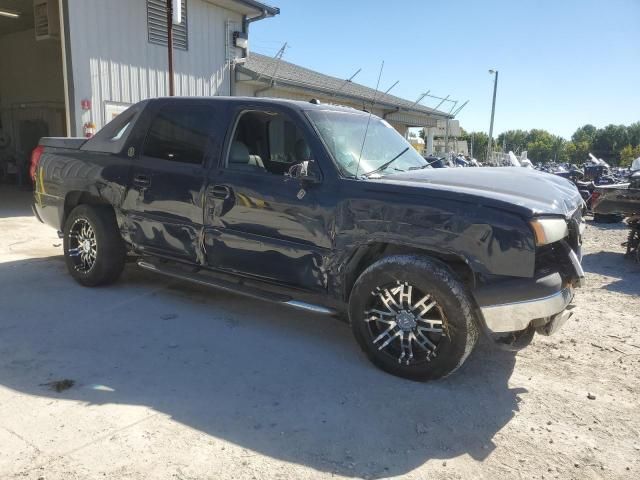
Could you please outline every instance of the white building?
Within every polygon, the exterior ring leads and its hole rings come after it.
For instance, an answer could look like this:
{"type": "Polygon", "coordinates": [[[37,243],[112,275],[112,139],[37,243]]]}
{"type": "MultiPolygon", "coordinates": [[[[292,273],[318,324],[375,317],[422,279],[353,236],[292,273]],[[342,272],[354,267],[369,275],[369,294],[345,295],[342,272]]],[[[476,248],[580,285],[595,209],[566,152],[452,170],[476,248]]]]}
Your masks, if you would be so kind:
{"type": "Polygon", "coordinates": [[[348,106],[358,109],[365,109],[386,120],[404,135],[408,135],[408,129],[414,127],[434,128],[445,123],[451,115],[422,105],[417,102],[397,97],[351,81],[331,76],[279,59],[251,52],[245,62],[236,65],[235,72],[236,81],[234,94],[246,96],[287,98],[297,100],[307,100],[316,99],[324,103],[330,103],[348,106]]]}
{"type": "MultiPolygon", "coordinates": [[[[42,136],[84,136],[98,129],[130,105],[144,99],[169,95],[166,0],[0,0],[0,182],[6,165],[21,164],[24,172],[30,154],[42,136]]],[[[386,120],[405,135],[410,127],[436,127],[452,116],[411,101],[376,91],[371,88],[249,51],[247,43],[250,23],[280,14],[279,9],[254,0],[182,0],[182,22],[174,27],[174,72],[175,94],[182,96],[238,95],[279,97],[306,100],[313,99],[369,110],[386,120]]]]}
{"type": "MultiPolygon", "coordinates": [[[[0,165],[3,157],[12,156],[23,163],[41,136],[81,136],[91,127],[99,128],[127,106],[145,98],[168,95],[168,61],[166,27],[166,0],[0,0],[0,165]]],[[[250,22],[278,14],[278,9],[253,0],[182,0],[182,24],[174,26],[174,63],[175,95],[228,95],[232,93],[232,59],[245,56],[246,51],[235,47],[234,36],[243,38],[250,22]]]]}

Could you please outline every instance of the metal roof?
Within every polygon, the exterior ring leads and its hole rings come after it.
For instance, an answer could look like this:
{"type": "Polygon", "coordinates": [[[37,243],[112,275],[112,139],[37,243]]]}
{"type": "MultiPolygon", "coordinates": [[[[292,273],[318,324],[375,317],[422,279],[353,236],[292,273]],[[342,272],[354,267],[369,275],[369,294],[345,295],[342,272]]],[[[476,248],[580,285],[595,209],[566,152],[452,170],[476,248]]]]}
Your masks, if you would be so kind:
{"type": "Polygon", "coordinates": [[[259,80],[267,84],[273,81],[277,85],[283,85],[306,89],[329,95],[335,94],[337,98],[345,98],[361,102],[371,103],[375,100],[376,105],[398,109],[402,111],[426,115],[453,118],[450,114],[430,108],[402,98],[376,91],[375,89],[353,82],[345,82],[345,80],[327,75],[278,59],[253,52],[251,52],[245,62],[237,66],[237,70],[249,76],[254,80],[259,80]]]}
{"type": "Polygon", "coordinates": [[[280,14],[280,9],[276,7],[271,6],[258,1],[252,0],[235,0],[240,3],[244,3],[246,5],[257,9],[267,13],[268,15],[273,16],[280,14]]]}
{"type": "Polygon", "coordinates": [[[256,0],[204,0],[209,2],[234,11],[248,15],[258,15],[258,19],[265,18],[261,16],[272,17],[280,13],[280,9],[256,0]]]}

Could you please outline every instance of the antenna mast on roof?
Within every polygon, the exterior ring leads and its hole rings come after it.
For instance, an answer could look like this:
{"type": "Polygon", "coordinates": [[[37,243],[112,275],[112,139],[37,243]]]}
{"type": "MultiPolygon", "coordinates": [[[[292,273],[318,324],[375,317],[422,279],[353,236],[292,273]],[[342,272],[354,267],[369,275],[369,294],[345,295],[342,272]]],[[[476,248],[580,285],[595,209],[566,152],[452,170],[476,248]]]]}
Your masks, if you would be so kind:
{"type": "Polygon", "coordinates": [[[362,68],[359,68],[352,76],[347,79],[345,79],[341,85],[332,95],[332,97],[335,97],[347,84],[352,82],[352,81],[355,77],[357,75],[361,72],[362,68]]]}
{"type": "Polygon", "coordinates": [[[469,100],[467,100],[456,110],[452,113],[453,117],[457,116],[457,115],[469,102],[469,100]]]}
{"type": "MultiPolygon", "coordinates": [[[[276,79],[278,70],[281,63],[282,58],[285,52],[288,47],[288,42],[285,42],[282,46],[274,56],[274,60],[276,60],[276,63],[273,74],[271,75],[270,86],[273,87],[276,79]]],[[[268,67],[268,66],[261,72],[256,80],[258,81],[261,79],[268,67]]]]}
{"type": "MultiPolygon", "coordinates": [[[[450,95],[447,95],[446,97],[442,99],[440,103],[435,107],[434,106],[434,110],[437,110],[444,102],[448,100],[450,95]]],[[[433,98],[437,98],[439,97],[435,97],[433,98]]]]}
{"type": "Polygon", "coordinates": [[[421,94],[417,100],[412,104],[412,108],[413,107],[420,103],[425,97],[429,95],[430,91],[429,89],[426,93],[421,94]]]}
{"type": "Polygon", "coordinates": [[[383,95],[385,95],[389,93],[399,82],[399,80],[397,81],[393,84],[385,91],[383,95]]]}

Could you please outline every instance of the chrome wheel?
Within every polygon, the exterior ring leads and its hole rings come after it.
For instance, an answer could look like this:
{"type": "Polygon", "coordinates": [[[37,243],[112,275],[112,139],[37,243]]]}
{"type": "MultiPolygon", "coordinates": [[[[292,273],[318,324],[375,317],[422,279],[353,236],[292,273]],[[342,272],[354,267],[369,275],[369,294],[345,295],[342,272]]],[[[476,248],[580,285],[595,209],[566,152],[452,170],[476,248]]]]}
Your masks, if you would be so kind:
{"type": "Polygon", "coordinates": [[[442,308],[432,297],[429,293],[423,292],[409,283],[399,281],[394,285],[390,285],[378,287],[371,293],[371,299],[364,313],[372,344],[380,351],[392,357],[400,364],[410,365],[427,362],[437,355],[438,346],[446,332],[446,319],[442,308]]]}
{"type": "Polygon", "coordinates": [[[69,232],[69,247],[67,253],[69,257],[73,260],[73,265],[75,270],[82,273],[88,273],[94,266],[96,262],[97,252],[97,243],[94,229],[86,219],[82,218],[77,218],[73,223],[69,232]]]}

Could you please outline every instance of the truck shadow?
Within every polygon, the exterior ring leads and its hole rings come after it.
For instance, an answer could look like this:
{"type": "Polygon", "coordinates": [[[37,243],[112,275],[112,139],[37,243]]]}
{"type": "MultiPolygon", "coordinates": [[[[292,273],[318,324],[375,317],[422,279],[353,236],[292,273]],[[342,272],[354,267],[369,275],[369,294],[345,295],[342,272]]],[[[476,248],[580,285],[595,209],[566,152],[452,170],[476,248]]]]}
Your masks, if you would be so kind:
{"type": "MultiPolygon", "coordinates": [[[[0,317],[0,382],[6,387],[29,395],[77,400],[91,404],[145,405],[199,431],[270,457],[345,476],[378,478],[406,474],[431,459],[447,459],[466,454],[483,461],[494,449],[492,438],[513,418],[525,389],[508,387],[515,362],[514,354],[494,349],[482,342],[461,369],[449,379],[425,384],[398,379],[375,369],[358,349],[348,326],[328,317],[317,316],[156,277],[131,267],[118,284],[107,288],[87,289],[76,285],[65,272],[62,257],[0,263],[0,303],[3,307],[0,317]],[[40,385],[61,378],[71,378],[77,383],[70,389],[59,394],[40,385]],[[37,278],[37,291],[31,289],[37,278]]],[[[41,431],[39,440],[46,443],[47,431],[41,431]]]]}
{"type": "Polygon", "coordinates": [[[621,221],[609,223],[603,222],[596,222],[592,218],[586,220],[589,225],[591,229],[602,230],[606,231],[609,230],[627,230],[628,226],[625,222],[621,221]]]}
{"type": "Polygon", "coordinates": [[[632,259],[624,257],[624,248],[620,247],[620,253],[604,251],[584,255],[583,260],[583,267],[586,272],[616,278],[618,279],[602,286],[602,288],[611,291],[631,295],[640,295],[640,266],[632,259]]]}

